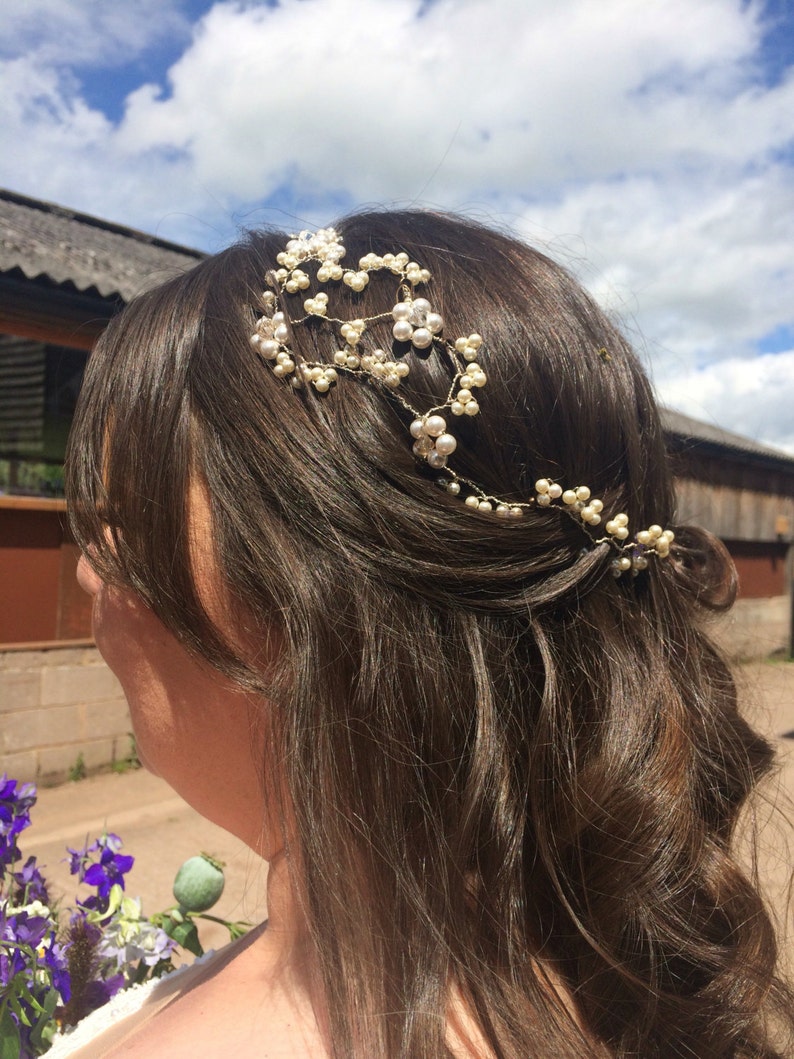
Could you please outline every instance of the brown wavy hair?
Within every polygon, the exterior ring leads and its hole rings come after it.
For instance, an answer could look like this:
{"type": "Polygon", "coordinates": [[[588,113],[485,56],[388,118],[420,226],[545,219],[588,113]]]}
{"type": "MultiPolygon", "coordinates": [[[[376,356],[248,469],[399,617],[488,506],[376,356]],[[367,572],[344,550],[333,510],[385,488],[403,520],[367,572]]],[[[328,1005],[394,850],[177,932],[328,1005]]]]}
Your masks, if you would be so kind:
{"type": "MultiPolygon", "coordinates": [[[[773,759],[770,747],[740,716],[732,673],[701,627],[704,613],[731,604],[736,578],[724,547],[701,530],[675,525],[674,495],[657,408],[647,378],[623,337],[565,270],[519,241],[460,218],[416,211],[355,215],[337,224],[352,262],[369,252],[404,251],[433,273],[426,292],[452,335],[481,332],[487,381],[478,418],[456,421],[455,469],[503,498],[525,501],[539,476],[590,487],[610,513],[626,511],[634,527],[656,523],[676,529],[674,553],[636,578],[610,576],[611,551],[558,510],[532,511],[514,521],[476,512],[440,489],[412,456],[405,412],[377,386],[346,376],[326,395],[294,391],[262,362],[249,343],[258,295],[286,236],[260,231],[132,303],[108,328],[91,357],[71,439],[68,484],[73,531],[103,577],[131,586],[185,644],[246,686],[265,692],[272,712],[270,757],[288,793],[289,852],[316,950],[335,1057],[436,1057],[452,1055],[446,1035],[451,994],[461,997],[494,1057],[782,1057],[792,1028],[791,995],[775,976],[776,940],[767,910],[733,850],[737,817],[773,759]],[[278,628],[285,645],[275,672],[240,656],[204,612],[193,583],[187,534],[187,482],[198,475],[209,491],[219,566],[251,629],[278,628]],[[573,1004],[562,1004],[550,979],[561,981],[573,1004]]],[[[416,357],[402,386],[418,408],[443,401],[451,379],[441,356],[416,357]]],[[[381,273],[359,294],[336,284],[335,314],[350,318],[390,311],[397,285],[381,273]]],[[[294,327],[291,343],[299,359],[331,361],[337,342],[328,323],[294,327]]],[[[384,349],[392,342],[387,322],[371,326],[384,349]]]]}

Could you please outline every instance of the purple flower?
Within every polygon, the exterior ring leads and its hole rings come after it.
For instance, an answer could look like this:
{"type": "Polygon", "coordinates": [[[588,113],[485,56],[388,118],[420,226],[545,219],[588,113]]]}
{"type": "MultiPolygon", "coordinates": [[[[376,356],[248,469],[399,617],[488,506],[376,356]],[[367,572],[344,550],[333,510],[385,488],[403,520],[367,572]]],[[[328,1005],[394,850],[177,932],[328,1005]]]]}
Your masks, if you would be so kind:
{"type": "Polygon", "coordinates": [[[99,843],[96,841],[89,845],[88,843],[81,849],[77,850],[67,847],[67,851],[69,854],[69,862],[70,874],[79,876],[79,882],[83,882],[86,866],[91,858],[91,854],[99,849],[99,843]]]}
{"type": "Polygon", "coordinates": [[[16,780],[9,779],[5,773],[0,778],[0,867],[14,863],[20,856],[17,846],[17,835],[30,825],[30,809],[36,802],[36,787],[31,784],[18,785],[16,780]]]}
{"type": "Polygon", "coordinates": [[[99,900],[105,901],[108,897],[112,886],[117,883],[124,889],[125,885],[124,876],[134,864],[134,858],[114,851],[111,845],[106,845],[102,850],[99,862],[91,865],[84,873],[83,881],[89,885],[97,888],[99,900]]]}
{"type": "Polygon", "coordinates": [[[83,1017],[105,1004],[126,985],[126,980],[123,974],[118,974],[103,980],[94,980],[87,985],[83,994],[84,1013],[83,1017]]]}
{"type": "Polygon", "coordinates": [[[12,874],[19,892],[18,903],[27,904],[34,901],[38,901],[45,905],[49,905],[49,898],[46,883],[37,865],[36,857],[30,856],[22,869],[12,874]]]}
{"type": "Polygon", "coordinates": [[[68,946],[63,945],[55,940],[55,933],[53,932],[50,941],[49,947],[45,949],[42,959],[43,964],[49,969],[52,975],[52,984],[60,995],[63,1003],[67,1003],[71,995],[71,989],[70,976],[68,968],[68,946]]]}

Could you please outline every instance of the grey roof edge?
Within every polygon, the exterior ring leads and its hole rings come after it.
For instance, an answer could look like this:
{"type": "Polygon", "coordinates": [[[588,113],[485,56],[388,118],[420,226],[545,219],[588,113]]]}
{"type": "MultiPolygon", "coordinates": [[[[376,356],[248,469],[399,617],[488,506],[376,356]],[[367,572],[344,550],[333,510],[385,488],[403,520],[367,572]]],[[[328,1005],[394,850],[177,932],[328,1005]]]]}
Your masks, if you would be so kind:
{"type": "Polygon", "coordinates": [[[660,407],[661,420],[665,434],[679,440],[714,446],[724,451],[753,456],[762,461],[775,464],[794,472],[794,456],[781,450],[760,443],[754,440],[666,407],[660,407]]]}
{"type": "Polygon", "coordinates": [[[128,226],[113,222],[41,199],[33,198],[9,189],[0,188],[0,199],[12,202],[18,205],[48,213],[92,227],[124,236],[146,244],[201,260],[207,256],[206,252],[167,240],[128,226]]]}

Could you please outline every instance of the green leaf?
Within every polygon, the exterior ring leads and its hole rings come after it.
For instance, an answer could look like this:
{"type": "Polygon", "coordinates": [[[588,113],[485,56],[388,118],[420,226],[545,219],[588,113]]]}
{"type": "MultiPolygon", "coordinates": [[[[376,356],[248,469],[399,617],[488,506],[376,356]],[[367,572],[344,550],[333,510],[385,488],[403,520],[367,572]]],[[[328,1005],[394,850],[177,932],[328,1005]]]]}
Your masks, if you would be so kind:
{"type": "Polygon", "coordinates": [[[183,922],[175,924],[167,931],[172,938],[181,946],[197,956],[203,955],[204,951],[199,938],[197,929],[194,923],[188,919],[183,922]]]}
{"type": "Polygon", "coordinates": [[[46,1050],[44,1044],[54,1035],[55,1027],[53,1017],[57,1006],[60,1000],[60,996],[56,989],[50,988],[44,996],[43,1001],[43,1016],[32,1030],[30,1037],[31,1044],[35,1047],[38,1054],[42,1054],[46,1050]]]}
{"type": "Polygon", "coordinates": [[[21,1051],[21,1042],[18,1028],[11,1016],[11,1011],[5,1004],[0,1011],[0,1059],[19,1059],[21,1051]]]}

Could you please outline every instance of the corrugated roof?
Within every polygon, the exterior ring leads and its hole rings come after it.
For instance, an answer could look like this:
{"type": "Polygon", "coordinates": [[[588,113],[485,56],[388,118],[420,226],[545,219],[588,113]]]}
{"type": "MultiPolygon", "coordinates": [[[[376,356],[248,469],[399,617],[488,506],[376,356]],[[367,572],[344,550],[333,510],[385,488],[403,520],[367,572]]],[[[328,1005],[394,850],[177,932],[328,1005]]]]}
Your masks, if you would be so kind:
{"type": "Polygon", "coordinates": [[[766,459],[789,464],[794,470],[794,457],[787,453],[738,434],[726,430],[716,425],[704,422],[668,408],[661,408],[662,423],[665,433],[681,440],[708,443],[737,453],[750,454],[766,459]]]}
{"type": "Polygon", "coordinates": [[[126,302],[142,291],[193,267],[205,256],[202,252],[183,247],[127,227],[108,222],[52,204],[0,189],[0,272],[21,271],[30,281],[43,277],[58,285],[67,285],[82,292],[96,292],[104,298],[120,297],[126,302]]]}

